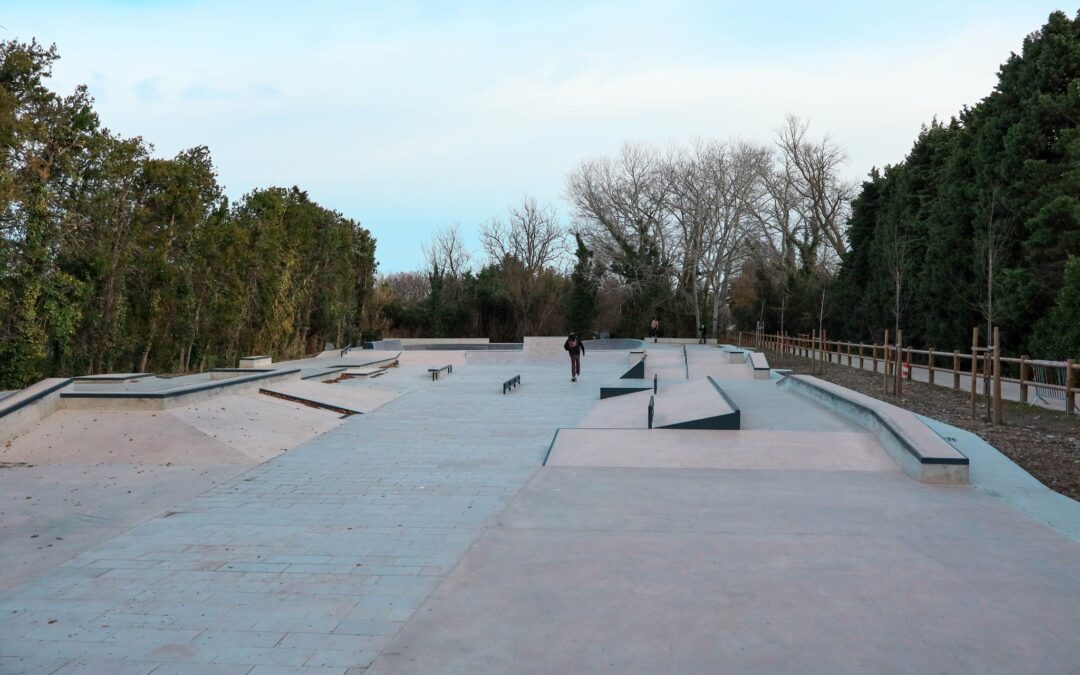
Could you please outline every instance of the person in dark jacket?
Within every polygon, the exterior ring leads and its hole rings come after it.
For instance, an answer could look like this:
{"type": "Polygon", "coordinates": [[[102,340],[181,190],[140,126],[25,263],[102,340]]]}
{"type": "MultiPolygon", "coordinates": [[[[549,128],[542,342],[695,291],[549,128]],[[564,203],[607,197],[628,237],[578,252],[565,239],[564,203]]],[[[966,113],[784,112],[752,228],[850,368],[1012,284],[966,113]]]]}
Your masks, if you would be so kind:
{"type": "Polygon", "coordinates": [[[705,324],[701,324],[699,328],[699,344],[707,344],[707,330],[705,324]]]}
{"type": "Polygon", "coordinates": [[[584,354],[585,350],[583,343],[574,333],[571,333],[564,344],[564,349],[569,353],[571,364],[571,381],[576,382],[580,372],[580,357],[584,354]]]}

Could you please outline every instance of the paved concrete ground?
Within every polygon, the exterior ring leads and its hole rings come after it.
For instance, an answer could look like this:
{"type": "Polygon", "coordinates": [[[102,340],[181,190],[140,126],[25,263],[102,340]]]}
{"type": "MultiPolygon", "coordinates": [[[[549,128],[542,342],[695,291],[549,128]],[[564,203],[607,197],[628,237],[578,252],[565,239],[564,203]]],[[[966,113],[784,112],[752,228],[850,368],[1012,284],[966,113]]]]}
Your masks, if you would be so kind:
{"type": "Polygon", "coordinates": [[[189,406],[163,411],[58,411],[30,430],[0,447],[0,482],[0,586],[0,591],[43,572],[178,504],[341,423],[339,415],[260,395],[241,396],[227,395],[189,406]]]}
{"type": "MultiPolygon", "coordinates": [[[[587,354],[581,382],[570,383],[566,359],[547,341],[533,354],[478,353],[460,357],[453,374],[431,383],[425,364],[454,356],[436,352],[403,362],[382,377],[333,385],[402,395],[184,503],[182,496],[162,514],[0,594],[0,673],[169,673],[530,672],[1075,672],[1080,640],[1080,543],[1026,515],[992,486],[1023,494],[1047,523],[1060,528],[1068,508],[1037,497],[1038,488],[1017,478],[991,447],[975,449],[988,469],[975,487],[919,484],[894,468],[871,436],[815,404],[729,369],[721,384],[743,410],[743,432],[707,432],[571,429],[554,465],[539,469],[557,427],[577,427],[597,404],[599,386],[627,370],[627,354],[587,354]],[[503,397],[500,383],[518,373],[523,385],[503,397]],[[616,434],[592,440],[574,434],[616,434]]],[[[687,377],[681,348],[659,345],[648,360],[673,380],[687,377]]],[[[723,366],[708,347],[688,347],[691,374],[723,366]]]]}
{"type": "Polygon", "coordinates": [[[976,673],[1077,672],[1080,638],[1080,547],[993,499],[967,488],[924,487],[899,472],[744,471],[547,468],[535,477],[376,661],[373,673],[588,673],[976,673]]]}
{"type": "Polygon", "coordinates": [[[409,393],[366,416],[357,416],[313,441],[252,470],[0,596],[0,672],[156,672],[282,672],[338,672],[367,665],[466,551],[488,519],[499,512],[542,462],[555,426],[573,426],[584,414],[598,389],[589,386],[589,375],[605,380],[615,376],[620,365],[593,362],[585,379],[572,384],[556,364],[473,365],[436,382],[413,380],[416,374],[403,367],[377,379],[392,387],[395,377],[417,384],[409,393]],[[520,372],[523,384],[511,395],[501,396],[501,381],[520,372]]]}

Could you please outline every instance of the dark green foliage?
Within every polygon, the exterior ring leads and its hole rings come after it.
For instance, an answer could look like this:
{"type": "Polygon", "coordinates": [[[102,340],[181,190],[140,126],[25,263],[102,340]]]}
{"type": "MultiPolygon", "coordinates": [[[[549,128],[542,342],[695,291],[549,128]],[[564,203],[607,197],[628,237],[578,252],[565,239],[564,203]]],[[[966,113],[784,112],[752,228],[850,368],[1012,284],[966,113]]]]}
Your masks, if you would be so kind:
{"type": "Polygon", "coordinates": [[[43,85],[58,54],[35,43],[0,42],[0,388],[21,387],[45,376],[124,371],[184,372],[192,368],[232,365],[245,353],[264,352],[283,358],[318,351],[326,340],[342,344],[358,338],[361,319],[373,286],[375,242],[368,231],[337,213],[316,205],[298,188],[256,190],[231,209],[222,195],[207,148],[185,150],[172,159],[153,158],[141,138],[121,139],[101,128],[84,87],[63,98],[43,85]]]}
{"type": "Polygon", "coordinates": [[[1066,263],[1063,284],[1051,309],[1037,324],[1031,342],[1033,353],[1039,354],[1041,358],[1052,359],[1076,358],[1080,351],[1080,258],[1073,257],[1066,263]]]}
{"type": "Polygon", "coordinates": [[[592,324],[596,314],[600,273],[593,260],[594,254],[585,245],[579,234],[575,233],[576,251],[576,262],[570,276],[570,290],[566,297],[566,313],[570,330],[582,335],[589,335],[594,326],[592,324]]]}
{"type": "Polygon", "coordinates": [[[1001,325],[1005,346],[1013,352],[1058,344],[1045,331],[1053,331],[1048,312],[1063,287],[1066,259],[1080,254],[1080,20],[1055,11],[1042,29],[1025,39],[1022,51],[1002,65],[994,92],[947,124],[933,123],[923,130],[903,164],[873,172],[854,203],[849,233],[850,250],[838,275],[833,332],[854,338],[872,337],[894,325],[895,288],[888,254],[890,242],[899,235],[907,254],[900,322],[906,341],[945,348],[967,344],[972,325],[1001,325]],[[1042,337],[1031,340],[1036,324],[1042,337]]]}

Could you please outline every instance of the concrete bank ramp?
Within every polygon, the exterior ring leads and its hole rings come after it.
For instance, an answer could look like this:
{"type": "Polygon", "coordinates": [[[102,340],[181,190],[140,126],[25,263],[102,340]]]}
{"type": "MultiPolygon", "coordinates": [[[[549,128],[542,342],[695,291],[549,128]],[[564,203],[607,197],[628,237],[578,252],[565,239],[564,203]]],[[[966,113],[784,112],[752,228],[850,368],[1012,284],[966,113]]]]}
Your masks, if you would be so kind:
{"type": "Polygon", "coordinates": [[[364,388],[338,384],[328,384],[304,381],[293,381],[269,385],[259,390],[264,394],[346,414],[366,413],[376,409],[401,395],[400,393],[377,388],[364,388]]]}
{"type": "Polygon", "coordinates": [[[654,402],[653,428],[730,430],[739,428],[740,413],[737,406],[711,378],[660,386],[656,396],[649,390],[603,399],[594,404],[580,424],[581,428],[645,429],[649,427],[648,409],[651,398],[654,402]]]}
{"type": "Polygon", "coordinates": [[[732,360],[729,354],[722,349],[714,347],[691,347],[686,350],[690,378],[697,378],[710,376],[718,380],[745,380],[754,378],[754,372],[751,365],[741,360],[732,360]]]}
{"type": "Polygon", "coordinates": [[[242,396],[228,395],[193,405],[162,411],[58,410],[25,433],[0,446],[0,561],[0,590],[37,575],[147,519],[175,509],[207,489],[343,423],[343,419],[334,413],[255,394],[242,396]]]}
{"type": "MultiPolygon", "coordinates": [[[[528,337],[524,338],[523,353],[527,360],[533,361],[540,360],[562,360],[568,358],[564,346],[567,336],[551,337],[528,337]]],[[[588,354],[588,346],[585,353],[588,354]]]]}
{"type": "Polygon", "coordinates": [[[685,353],[681,345],[655,345],[650,343],[646,345],[646,354],[645,377],[650,380],[656,375],[662,380],[687,380],[687,365],[685,353]]]}

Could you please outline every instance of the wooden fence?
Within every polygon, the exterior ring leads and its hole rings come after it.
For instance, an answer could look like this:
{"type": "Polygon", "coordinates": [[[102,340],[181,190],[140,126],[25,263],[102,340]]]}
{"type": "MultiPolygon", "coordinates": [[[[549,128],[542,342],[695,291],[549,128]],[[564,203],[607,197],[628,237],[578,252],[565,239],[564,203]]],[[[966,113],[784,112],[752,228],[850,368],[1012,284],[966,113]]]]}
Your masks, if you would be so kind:
{"type": "Polygon", "coordinates": [[[737,344],[810,358],[821,362],[824,367],[830,364],[846,365],[883,373],[886,382],[895,381],[898,391],[902,379],[911,380],[916,369],[926,371],[928,383],[935,384],[943,377],[951,379],[952,391],[960,391],[961,376],[969,376],[973,416],[976,396],[988,386],[993,400],[995,423],[1001,420],[1001,382],[1019,384],[1019,401],[1026,404],[1037,398],[1063,398],[1066,415],[1073,415],[1077,409],[1076,401],[1080,370],[1080,364],[1074,359],[1059,361],[1033,359],[1026,355],[1005,358],[994,345],[979,346],[978,329],[974,329],[972,347],[966,352],[955,350],[949,352],[903,346],[902,340],[890,343],[887,330],[883,343],[856,343],[829,339],[828,334],[793,337],[779,334],[740,332],[729,335],[727,340],[737,344]]]}

